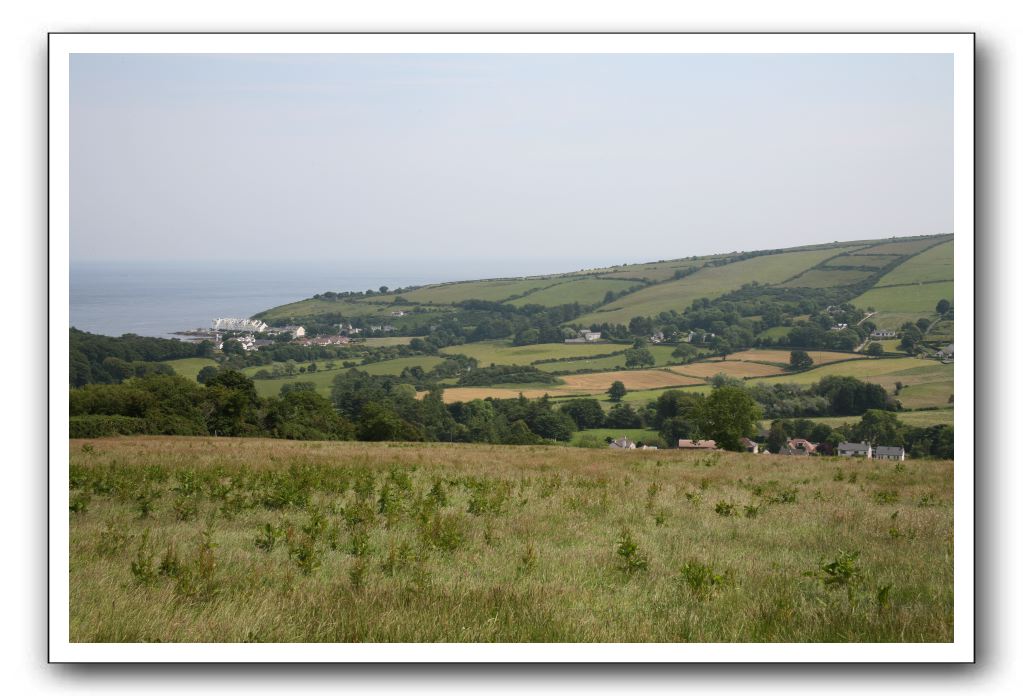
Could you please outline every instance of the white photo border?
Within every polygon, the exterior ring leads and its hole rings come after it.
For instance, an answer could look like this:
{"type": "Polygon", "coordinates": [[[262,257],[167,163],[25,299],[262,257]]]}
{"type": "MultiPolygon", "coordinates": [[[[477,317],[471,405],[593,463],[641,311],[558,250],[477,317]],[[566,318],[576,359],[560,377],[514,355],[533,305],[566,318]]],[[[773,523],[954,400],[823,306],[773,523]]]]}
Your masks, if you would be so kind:
{"type": "Polygon", "coordinates": [[[50,662],[199,663],[307,663],[330,662],[371,663],[553,663],[722,663],[969,663],[975,661],[974,300],[974,34],[963,33],[480,33],[54,33],[49,35],[48,129],[49,271],[49,376],[48,625],[50,662]],[[69,253],[69,64],[73,53],[747,53],[952,53],[954,66],[954,241],[955,305],[958,318],[955,427],[954,546],[954,641],[949,643],[709,643],[679,644],[504,643],[210,644],[72,643],[69,634],[68,398],[69,253]]]}

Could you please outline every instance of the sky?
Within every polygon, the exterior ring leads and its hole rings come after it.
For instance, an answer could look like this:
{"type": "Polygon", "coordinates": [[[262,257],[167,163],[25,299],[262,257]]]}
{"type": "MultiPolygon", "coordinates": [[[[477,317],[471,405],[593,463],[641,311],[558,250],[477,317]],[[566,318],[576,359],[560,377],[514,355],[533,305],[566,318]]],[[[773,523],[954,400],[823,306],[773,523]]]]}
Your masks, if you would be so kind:
{"type": "Polygon", "coordinates": [[[507,267],[509,273],[554,271],[730,251],[777,248],[840,240],[952,232],[952,56],[939,54],[860,55],[652,54],[360,54],[294,55],[74,54],[71,60],[71,262],[166,261],[325,263],[372,268],[427,265],[507,267]]]}

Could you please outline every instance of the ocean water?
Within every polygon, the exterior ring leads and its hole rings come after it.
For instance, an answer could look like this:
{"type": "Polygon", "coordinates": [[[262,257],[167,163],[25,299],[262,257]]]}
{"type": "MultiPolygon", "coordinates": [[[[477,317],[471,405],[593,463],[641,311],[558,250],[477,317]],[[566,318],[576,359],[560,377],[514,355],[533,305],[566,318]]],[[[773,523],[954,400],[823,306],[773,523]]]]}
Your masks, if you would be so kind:
{"type": "Polygon", "coordinates": [[[441,265],[436,263],[326,264],[292,262],[277,264],[267,262],[226,264],[205,262],[189,263],[72,263],[70,275],[70,325],[84,331],[113,336],[131,333],[148,336],[169,337],[176,331],[209,327],[212,319],[219,317],[248,317],[265,309],[306,298],[327,291],[360,291],[385,285],[392,288],[448,281],[547,273],[572,269],[564,261],[520,263],[492,261],[441,265]]]}

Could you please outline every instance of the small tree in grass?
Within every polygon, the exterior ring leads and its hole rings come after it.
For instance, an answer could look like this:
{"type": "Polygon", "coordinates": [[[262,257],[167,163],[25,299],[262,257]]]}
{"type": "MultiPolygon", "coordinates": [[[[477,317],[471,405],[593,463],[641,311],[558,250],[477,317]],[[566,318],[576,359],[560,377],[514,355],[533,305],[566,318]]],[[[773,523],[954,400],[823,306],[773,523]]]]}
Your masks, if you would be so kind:
{"type": "Polygon", "coordinates": [[[790,368],[794,370],[802,370],[809,369],[814,363],[813,359],[809,356],[807,352],[803,350],[795,350],[790,352],[790,368]]]}
{"type": "Polygon", "coordinates": [[[884,354],[884,350],[883,346],[879,343],[875,342],[871,342],[866,349],[866,354],[871,357],[879,357],[884,354]]]}
{"type": "Polygon", "coordinates": [[[627,392],[625,385],[620,380],[615,380],[607,391],[607,393],[611,401],[616,402],[620,402],[627,392]]]}

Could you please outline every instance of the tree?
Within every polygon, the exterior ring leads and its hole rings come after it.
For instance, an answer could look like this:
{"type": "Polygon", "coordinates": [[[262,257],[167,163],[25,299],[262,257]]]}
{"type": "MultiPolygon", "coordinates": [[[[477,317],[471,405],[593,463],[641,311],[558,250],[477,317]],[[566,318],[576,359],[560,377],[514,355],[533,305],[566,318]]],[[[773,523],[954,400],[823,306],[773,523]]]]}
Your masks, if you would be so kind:
{"type": "Polygon", "coordinates": [[[936,314],[943,315],[947,313],[951,307],[951,303],[945,299],[940,299],[936,306],[936,314]]]}
{"type": "Polygon", "coordinates": [[[813,359],[809,356],[807,352],[803,350],[795,350],[790,352],[790,367],[794,370],[802,370],[809,369],[814,363],[813,359]]]}
{"type": "Polygon", "coordinates": [[[864,413],[859,424],[854,427],[854,436],[859,440],[869,442],[875,445],[885,445],[898,446],[904,444],[901,432],[901,425],[894,413],[887,411],[872,409],[864,413]]]}
{"type": "Polygon", "coordinates": [[[217,367],[213,366],[205,366],[198,372],[196,379],[198,383],[206,385],[211,379],[217,376],[219,371],[217,367]]]}
{"type": "Polygon", "coordinates": [[[866,355],[873,357],[881,357],[884,353],[884,348],[880,343],[876,342],[871,342],[866,349],[866,355]]]}
{"type": "Polygon", "coordinates": [[[618,403],[609,412],[606,418],[605,426],[609,428],[627,428],[629,429],[642,427],[642,419],[639,413],[629,404],[624,404],[618,403]]]}
{"type": "Polygon", "coordinates": [[[635,348],[624,351],[626,367],[634,367],[653,366],[656,361],[651,351],[645,348],[635,348]]]}
{"type": "Polygon", "coordinates": [[[733,451],[742,451],[740,439],[752,435],[757,421],[762,417],[762,409],[744,388],[735,386],[724,386],[714,389],[694,410],[694,420],[701,438],[715,440],[720,447],[733,451]]]}
{"type": "Polygon", "coordinates": [[[788,439],[788,435],[783,422],[779,420],[775,420],[771,424],[766,441],[766,448],[772,453],[776,454],[785,446],[788,439]]]}
{"type": "Polygon", "coordinates": [[[577,399],[565,404],[561,407],[561,411],[569,415],[574,421],[579,429],[586,429],[599,428],[604,425],[604,413],[600,403],[595,399],[590,398],[586,399],[577,399]]]}
{"type": "Polygon", "coordinates": [[[624,384],[620,380],[615,380],[607,391],[607,393],[611,401],[616,402],[620,402],[627,392],[624,384]]]}

